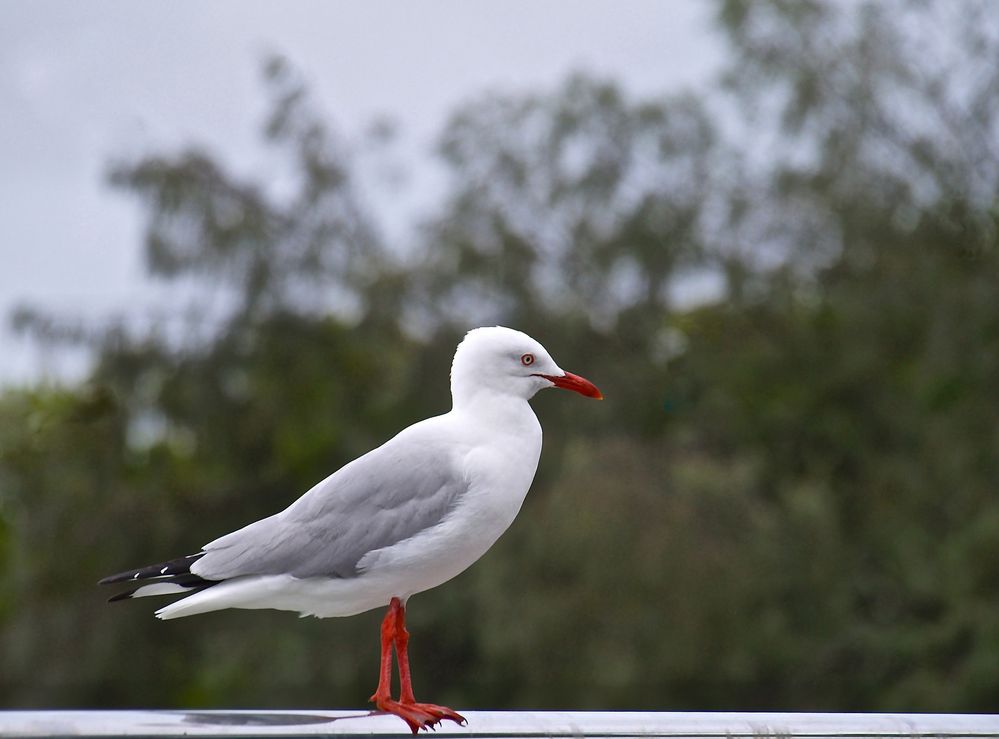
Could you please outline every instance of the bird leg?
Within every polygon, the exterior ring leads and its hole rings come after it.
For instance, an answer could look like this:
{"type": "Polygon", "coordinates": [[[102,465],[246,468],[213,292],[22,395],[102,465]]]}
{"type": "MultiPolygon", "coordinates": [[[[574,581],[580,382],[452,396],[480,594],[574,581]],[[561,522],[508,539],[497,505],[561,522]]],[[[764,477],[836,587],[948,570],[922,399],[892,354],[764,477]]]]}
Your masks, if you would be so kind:
{"type": "Polygon", "coordinates": [[[396,626],[394,643],[399,666],[400,680],[400,703],[430,714],[435,718],[434,724],[446,719],[462,725],[467,722],[461,715],[447,707],[426,703],[416,702],[413,692],[408,654],[408,647],[409,633],[405,627],[405,606],[393,598],[393,603],[398,605],[396,620],[396,626]]]}
{"type": "Polygon", "coordinates": [[[379,681],[375,692],[368,700],[374,702],[379,709],[383,710],[382,704],[391,700],[392,656],[392,647],[395,629],[395,613],[391,606],[383,619],[381,626],[381,648],[379,681]]]}
{"type": "Polygon", "coordinates": [[[405,628],[405,609],[400,600],[393,596],[381,626],[381,661],[379,681],[376,691],[369,700],[375,703],[377,709],[399,716],[407,723],[415,735],[421,729],[430,729],[445,719],[464,725],[465,719],[457,713],[446,707],[416,702],[413,694],[407,648],[409,635],[405,628]],[[400,701],[391,699],[392,655],[393,643],[395,647],[400,673],[400,701]]]}

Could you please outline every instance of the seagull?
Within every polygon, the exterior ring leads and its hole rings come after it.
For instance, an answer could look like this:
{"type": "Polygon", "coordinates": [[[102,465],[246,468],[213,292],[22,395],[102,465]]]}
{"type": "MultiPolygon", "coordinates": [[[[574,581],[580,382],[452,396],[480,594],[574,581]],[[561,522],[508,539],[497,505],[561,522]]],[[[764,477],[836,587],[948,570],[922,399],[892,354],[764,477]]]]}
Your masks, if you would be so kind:
{"type": "Polygon", "coordinates": [[[348,616],[388,606],[381,625],[380,671],[377,689],[370,699],[378,710],[403,718],[414,734],[448,720],[464,725],[466,719],[448,707],[415,701],[411,680],[405,615],[408,598],[454,578],[481,557],[513,522],[534,478],[542,446],[542,428],[528,401],[540,390],[554,386],[601,400],[603,395],[590,381],[561,369],[541,344],[518,330],[497,326],[471,329],[457,347],[451,369],[452,410],[411,425],[380,446],[349,463],[320,482],[284,510],[210,542],[197,553],[106,577],[99,584],[128,583],[131,589],[112,597],[111,601],[157,595],[187,594],[155,612],[159,619],[172,619],[229,608],[286,610],[322,618],[348,616]],[[401,690],[397,701],[390,696],[394,647],[401,690]]]}

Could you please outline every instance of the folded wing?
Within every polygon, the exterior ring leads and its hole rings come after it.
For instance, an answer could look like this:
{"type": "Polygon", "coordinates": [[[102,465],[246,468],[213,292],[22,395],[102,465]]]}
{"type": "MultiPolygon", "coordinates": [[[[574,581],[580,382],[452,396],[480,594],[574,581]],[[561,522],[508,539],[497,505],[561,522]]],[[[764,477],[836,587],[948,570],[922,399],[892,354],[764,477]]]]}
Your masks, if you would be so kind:
{"type": "Polygon", "coordinates": [[[204,555],[190,566],[190,572],[213,582],[242,576],[288,574],[299,578],[316,577],[352,578],[358,575],[358,562],[370,552],[396,544],[442,522],[468,484],[443,445],[436,442],[432,434],[420,433],[419,425],[409,429],[320,482],[286,510],[217,539],[204,547],[204,555]]]}

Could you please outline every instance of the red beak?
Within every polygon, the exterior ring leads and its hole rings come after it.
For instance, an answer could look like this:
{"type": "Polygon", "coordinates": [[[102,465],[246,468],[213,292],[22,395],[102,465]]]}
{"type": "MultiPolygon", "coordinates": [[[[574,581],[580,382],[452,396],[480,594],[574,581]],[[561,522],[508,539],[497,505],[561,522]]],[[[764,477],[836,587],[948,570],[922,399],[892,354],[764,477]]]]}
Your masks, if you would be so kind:
{"type": "Polygon", "coordinates": [[[603,395],[595,385],[584,378],[574,374],[567,372],[563,376],[559,376],[540,374],[535,375],[551,381],[555,386],[560,388],[574,391],[588,397],[594,398],[599,400],[603,400],[603,395]]]}

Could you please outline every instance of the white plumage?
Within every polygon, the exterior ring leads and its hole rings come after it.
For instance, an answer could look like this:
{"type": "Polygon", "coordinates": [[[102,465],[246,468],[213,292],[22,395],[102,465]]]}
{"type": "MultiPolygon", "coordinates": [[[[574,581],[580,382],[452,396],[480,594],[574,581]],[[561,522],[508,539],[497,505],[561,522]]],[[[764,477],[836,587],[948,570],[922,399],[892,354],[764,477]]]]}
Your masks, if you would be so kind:
{"type": "MultiPolygon", "coordinates": [[[[501,327],[471,330],[456,350],[451,373],[452,408],[448,413],[418,422],[320,482],[285,510],[208,543],[198,554],[116,575],[101,582],[133,582],[137,587],[117,598],[187,592],[191,594],[155,612],[160,619],[171,619],[227,608],[273,608],[321,617],[346,616],[390,604],[403,610],[408,597],[452,579],[484,554],[513,521],[532,483],[541,451],[543,431],[528,401],[539,390],[557,385],[599,399],[600,393],[589,381],[561,370],[541,344],[519,331],[501,327]]],[[[402,716],[414,727],[398,704],[382,695],[377,704],[402,716]]],[[[427,711],[437,721],[458,715],[427,711]]],[[[436,721],[418,720],[416,724],[424,728],[436,721]]]]}

